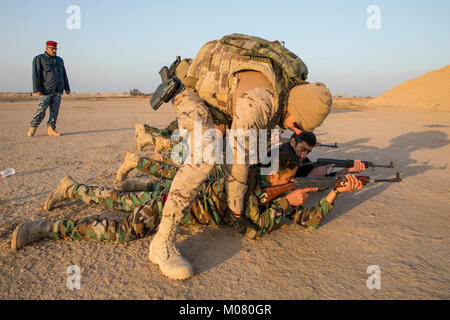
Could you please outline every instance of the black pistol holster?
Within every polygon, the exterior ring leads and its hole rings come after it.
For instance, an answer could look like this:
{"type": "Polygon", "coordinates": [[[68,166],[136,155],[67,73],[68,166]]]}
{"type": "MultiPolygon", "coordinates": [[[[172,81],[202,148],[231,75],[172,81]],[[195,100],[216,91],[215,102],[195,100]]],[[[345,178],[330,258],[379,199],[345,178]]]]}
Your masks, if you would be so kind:
{"type": "Polygon", "coordinates": [[[166,66],[162,67],[159,73],[161,77],[162,82],[157,88],[150,100],[150,104],[153,109],[156,110],[160,107],[162,103],[168,103],[175,94],[179,93],[184,89],[184,85],[181,80],[177,78],[175,73],[177,67],[181,61],[180,56],[177,56],[175,61],[174,61],[169,68],[166,66]]]}

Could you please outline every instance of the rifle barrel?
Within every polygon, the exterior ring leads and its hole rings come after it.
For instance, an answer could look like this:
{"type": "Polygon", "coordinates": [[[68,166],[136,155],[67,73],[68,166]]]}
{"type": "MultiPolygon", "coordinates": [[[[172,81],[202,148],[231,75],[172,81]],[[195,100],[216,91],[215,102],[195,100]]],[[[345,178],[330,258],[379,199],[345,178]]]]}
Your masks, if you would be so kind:
{"type": "Polygon", "coordinates": [[[380,164],[368,163],[370,164],[366,167],[370,167],[387,168],[393,168],[394,166],[394,162],[390,161],[392,162],[388,164],[380,164]]]}
{"type": "Polygon", "coordinates": [[[400,173],[398,172],[396,172],[396,176],[395,178],[385,179],[375,179],[374,182],[400,182],[403,180],[400,177],[400,173]]]}
{"type": "Polygon", "coordinates": [[[334,144],[326,144],[318,143],[317,147],[318,146],[321,147],[325,147],[338,148],[338,145],[336,141],[334,144]]]}

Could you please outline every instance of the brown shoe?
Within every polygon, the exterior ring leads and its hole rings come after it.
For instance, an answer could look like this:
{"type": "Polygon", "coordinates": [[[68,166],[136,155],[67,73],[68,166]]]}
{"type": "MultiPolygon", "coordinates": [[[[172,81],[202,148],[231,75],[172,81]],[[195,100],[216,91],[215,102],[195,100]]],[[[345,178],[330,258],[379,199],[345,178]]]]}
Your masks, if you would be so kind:
{"type": "Polygon", "coordinates": [[[37,127],[30,127],[30,128],[27,133],[27,136],[32,137],[34,136],[37,129],[37,127]]]}
{"type": "Polygon", "coordinates": [[[61,133],[58,132],[50,126],[48,126],[48,136],[61,136],[61,133]]]}

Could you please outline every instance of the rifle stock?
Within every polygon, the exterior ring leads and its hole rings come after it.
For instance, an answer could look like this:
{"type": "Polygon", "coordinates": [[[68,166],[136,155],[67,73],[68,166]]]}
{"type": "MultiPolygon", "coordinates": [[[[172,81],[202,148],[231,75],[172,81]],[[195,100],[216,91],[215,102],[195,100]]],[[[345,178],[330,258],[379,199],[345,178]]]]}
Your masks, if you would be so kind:
{"type": "Polygon", "coordinates": [[[283,185],[270,187],[266,187],[261,194],[258,199],[259,204],[261,205],[265,204],[269,202],[280,195],[288,191],[296,189],[295,182],[291,183],[285,184],[283,185]]]}

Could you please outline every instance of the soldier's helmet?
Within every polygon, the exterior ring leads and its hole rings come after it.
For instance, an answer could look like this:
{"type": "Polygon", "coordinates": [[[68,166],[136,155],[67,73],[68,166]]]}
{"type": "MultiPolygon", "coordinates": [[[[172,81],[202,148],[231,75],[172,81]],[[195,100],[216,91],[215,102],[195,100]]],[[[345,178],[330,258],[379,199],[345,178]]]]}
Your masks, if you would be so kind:
{"type": "Polygon", "coordinates": [[[332,100],[331,94],[327,87],[322,82],[316,82],[310,84],[298,85],[292,88],[289,93],[287,108],[287,113],[291,116],[295,118],[297,124],[305,131],[312,131],[322,123],[331,110],[332,100]]]}

